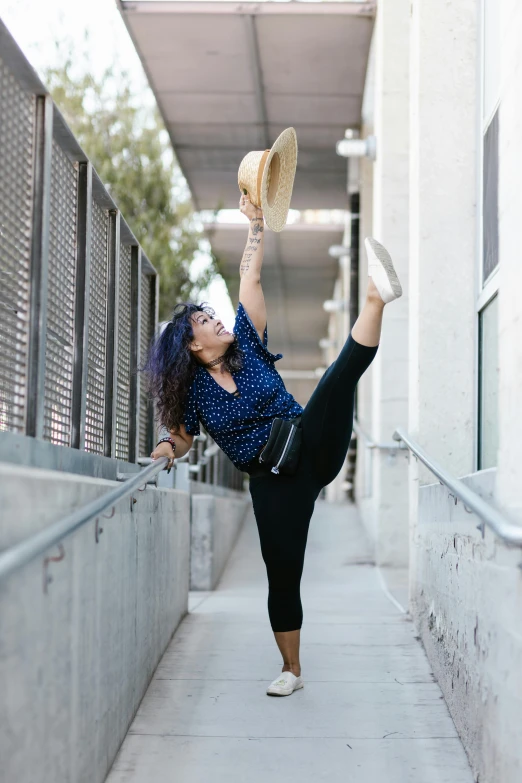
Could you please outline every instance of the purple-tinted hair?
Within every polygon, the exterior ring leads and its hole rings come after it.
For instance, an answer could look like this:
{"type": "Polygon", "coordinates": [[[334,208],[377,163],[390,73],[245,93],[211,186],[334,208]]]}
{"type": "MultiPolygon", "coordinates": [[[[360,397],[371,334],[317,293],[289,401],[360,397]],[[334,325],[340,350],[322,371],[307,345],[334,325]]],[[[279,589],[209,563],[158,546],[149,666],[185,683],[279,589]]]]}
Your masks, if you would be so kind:
{"type": "MultiPolygon", "coordinates": [[[[197,312],[205,312],[213,319],[215,310],[206,303],[197,304],[190,302],[182,302],[175,305],[172,318],[157,337],[151,341],[145,363],[140,367],[140,371],[146,373],[148,394],[156,401],[156,419],[170,431],[176,431],[184,421],[184,412],[186,397],[200,364],[189,347],[194,338],[192,316],[197,312]]],[[[228,346],[223,363],[223,369],[234,373],[243,367],[243,354],[236,340],[228,346]]]]}

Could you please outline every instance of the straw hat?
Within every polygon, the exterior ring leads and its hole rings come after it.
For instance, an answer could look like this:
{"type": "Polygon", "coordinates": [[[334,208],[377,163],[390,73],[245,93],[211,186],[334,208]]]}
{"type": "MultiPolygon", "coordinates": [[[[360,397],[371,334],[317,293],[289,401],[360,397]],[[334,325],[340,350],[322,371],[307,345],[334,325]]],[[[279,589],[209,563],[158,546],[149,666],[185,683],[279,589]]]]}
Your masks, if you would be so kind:
{"type": "Polygon", "coordinates": [[[251,202],[257,207],[261,207],[268,227],[279,233],[285,226],[290,205],[297,160],[297,140],[294,128],[289,128],[283,131],[269,150],[249,152],[243,159],[238,170],[238,182],[240,191],[248,194],[251,202]]]}

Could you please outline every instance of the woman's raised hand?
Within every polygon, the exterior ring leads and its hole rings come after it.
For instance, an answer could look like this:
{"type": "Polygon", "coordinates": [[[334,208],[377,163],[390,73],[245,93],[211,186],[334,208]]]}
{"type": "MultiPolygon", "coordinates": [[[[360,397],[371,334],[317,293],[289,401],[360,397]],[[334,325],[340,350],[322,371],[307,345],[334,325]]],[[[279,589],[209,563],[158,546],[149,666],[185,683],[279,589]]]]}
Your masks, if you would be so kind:
{"type": "Polygon", "coordinates": [[[250,220],[258,218],[263,218],[263,213],[262,209],[256,207],[252,204],[248,195],[242,194],[240,198],[239,207],[240,211],[250,220]]]}

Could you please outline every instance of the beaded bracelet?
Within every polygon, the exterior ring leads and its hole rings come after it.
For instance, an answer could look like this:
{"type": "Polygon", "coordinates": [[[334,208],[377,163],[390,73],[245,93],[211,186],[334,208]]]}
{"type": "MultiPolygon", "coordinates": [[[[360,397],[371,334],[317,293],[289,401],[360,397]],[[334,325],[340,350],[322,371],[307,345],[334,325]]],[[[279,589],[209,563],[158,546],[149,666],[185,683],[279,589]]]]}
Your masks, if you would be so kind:
{"type": "Polygon", "coordinates": [[[157,447],[160,443],[165,442],[169,442],[175,452],[176,446],[175,440],[168,436],[167,437],[161,438],[156,445],[157,447]]]}
{"type": "MultiPolygon", "coordinates": [[[[175,454],[176,446],[176,444],[174,440],[169,436],[168,436],[159,440],[155,447],[157,447],[160,443],[165,442],[169,442],[175,454]]],[[[170,458],[169,459],[169,466],[166,473],[170,473],[171,468],[174,463],[174,458],[170,458]],[[172,465],[170,465],[170,459],[172,460],[172,465]]]]}

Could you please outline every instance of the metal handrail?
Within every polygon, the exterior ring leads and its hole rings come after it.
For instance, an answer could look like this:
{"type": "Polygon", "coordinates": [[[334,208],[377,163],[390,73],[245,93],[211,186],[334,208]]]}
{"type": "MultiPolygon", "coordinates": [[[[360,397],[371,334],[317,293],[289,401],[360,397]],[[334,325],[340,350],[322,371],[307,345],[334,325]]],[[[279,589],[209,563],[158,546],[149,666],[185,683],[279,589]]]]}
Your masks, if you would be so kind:
{"type": "Polygon", "coordinates": [[[364,443],[364,461],[365,465],[364,470],[364,496],[367,497],[371,496],[373,491],[373,469],[372,465],[373,457],[373,452],[376,450],[389,451],[389,457],[395,459],[397,451],[407,448],[400,443],[380,443],[373,440],[361,427],[357,419],[354,417],[353,426],[353,433],[364,443]]]}
{"type": "Polygon", "coordinates": [[[357,419],[354,419],[353,424],[353,430],[358,437],[365,441],[366,448],[371,449],[395,451],[407,448],[399,443],[380,443],[373,440],[361,427],[357,419]]]}
{"type": "Polygon", "coordinates": [[[0,580],[6,577],[46,552],[50,548],[58,544],[65,538],[111,506],[130,495],[162,470],[168,463],[167,457],[162,457],[136,474],[136,478],[128,479],[114,489],[64,517],[44,530],[0,553],[0,580]]]}
{"type": "Polygon", "coordinates": [[[410,438],[403,429],[399,427],[395,431],[393,435],[394,440],[403,442],[410,451],[445,485],[451,490],[453,494],[463,502],[466,507],[479,516],[484,523],[478,526],[484,536],[484,524],[489,526],[505,543],[517,546],[522,546],[522,526],[510,521],[501,513],[485,501],[462,481],[452,476],[434,460],[427,455],[420,445],[410,438]]]}

